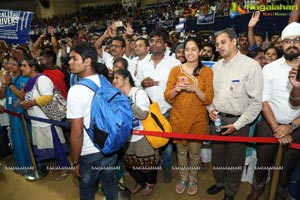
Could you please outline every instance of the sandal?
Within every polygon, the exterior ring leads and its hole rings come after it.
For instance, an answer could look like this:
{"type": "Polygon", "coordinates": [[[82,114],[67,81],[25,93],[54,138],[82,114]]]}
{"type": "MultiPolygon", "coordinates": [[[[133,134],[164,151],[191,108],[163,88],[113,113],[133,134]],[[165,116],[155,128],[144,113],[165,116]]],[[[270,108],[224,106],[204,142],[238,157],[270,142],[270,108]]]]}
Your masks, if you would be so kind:
{"type": "Polygon", "coordinates": [[[193,180],[195,181],[190,181],[188,184],[188,188],[187,192],[189,195],[193,195],[197,193],[197,180],[193,180]]]}
{"type": "Polygon", "coordinates": [[[137,193],[144,188],[144,186],[139,184],[136,184],[136,185],[130,188],[130,192],[133,194],[136,194],[137,193]]]}
{"type": "Polygon", "coordinates": [[[177,184],[175,190],[176,188],[176,193],[181,194],[184,192],[185,188],[185,187],[187,183],[188,182],[182,180],[177,184]]]}
{"type": "Polygon", "coordinates": [[[58,181],[62,180],[66,178],[67,178],[67,177],[69,174],[69,172],[64,170],[64,171],[59,172],[59,173],[56,179],[58,181]]]}
{"type": "Polygon", "coordinates": [[[143,188],[142,195],[143,196],[147,196],[151,194],[153,190],[153,188],[155,184],[152,184],[146,183],[146,186],[144,190],[143,188]]]}

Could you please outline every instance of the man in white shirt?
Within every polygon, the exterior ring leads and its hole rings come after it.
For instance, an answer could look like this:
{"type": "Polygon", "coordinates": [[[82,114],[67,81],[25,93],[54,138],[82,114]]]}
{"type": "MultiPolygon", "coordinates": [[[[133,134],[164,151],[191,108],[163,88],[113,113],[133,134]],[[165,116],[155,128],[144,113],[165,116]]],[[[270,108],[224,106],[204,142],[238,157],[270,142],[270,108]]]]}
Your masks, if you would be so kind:
{"type": "MultiPolygon", "coordinates": [[[[155,30],[150,35],[150,46],[151,56],[141,62],[137,70],[137,74],[135,84],[139,87],[143,87],[151,99],[159,104],[161,112],[167,117],[168,117],[171,107],[164,98],[164,92],[166,88],[166,85],[171,68],[175,66],[181,65],[180,61],[169,56],[165,54],[165,50],[167,47],[167,42],[168,34],[161,30],[155,30]]],[[[172,179],[172,175],[171,171],[172,165],[172,151],[173,147],[171,141],[162,149],[162,160],[163,158],[162,166],[164,170],[164,183],[170,183],[172,179]]]]}
{"type": "Polygon", "coordinates": [[[134,74],[134,78],[137,74],[137,69],[141,61],[143,61],[145,59],[150,59],[147,57],[150,57],[149,51],[150,49],[150,44],[148,40],[144,38],[141,37],[137,39],[136,38],[135,45],[134,49],[136,57],[132,58],[132,62],[134,63],[135,69],[134,74]]]}
{"type": "MultiPolygon", "coordinates": [[[[252,59],[240,53],[237,47],[237,35],[233,29],[224,29],[216,34],[216,47],[223,59],[215,63],[213,67],[214,76],[213,80],[214,94],[213,102],[208,108],[210,119],[216,121],[216,111],[222,118],[221,132],[212,131],[212,135],[217,135],[248,136],[249,132],[249,125],[257,117],[260,112],[262,107],[261,103],[262,93],[262,73],[260,65],[252,59]]],[[[235,195],[238,190],[242,174],[243,167],[245,162],[246,148],[246,143],[222,142],[212,142],[212,161],[216,183],[207,189],[207,193],[213,195],[225,188],[225,194],[223,200],[233,200],[235,195]]]]}
{"type": "MultiPolygon", "coordinates": [[[[67,118],[71,120],[71,131],[70,138],[72,162],[75,169],[74,173],[78,178],[79,183],[80,199],[83,200],[87,200],[94,199],[95,189],[98,179],[100,179],[106,199],[113,200],[118,199],[118,189],[115,178],[115,173],[112,168],[116,164],[117,154],[105,155],[96,148],[87,133],[84,127],[89,128],[90,122],[91,103],[94,95],[92,90],[85,86],[77,84],[71,87],[68,94],[67,103],[67,118]],[[93,169],[98,167],[105,167],[105,170],[93,169]]],[[[80,43],[71,48],[71,50],[69,63],[71,72],[78,75],[81,78],[87,78],[92,80],[99,86],[101,87],[99,78],[95,71],[95,67],[97,60],[97,53],[95,48],[89,43],[80,43]]]]}
{"type": "MultiPolygon", "coordinates": [[[[269,64],[264,66],[263,71],[264,84],[263,95],[263,107],[262,111],[263,119],[258,123],[256,133],[255,133],[257,137],[273,137],[277,138],[280,144],[288,144],[292,142],[300,143],[300,132],[299,128],[300,124],[300,108],[292,106],[289,102],[289,95],[292,89],[292,86],[289,81],[288,76],[291,68],[295,68],[299,65],[300,45],[300,24],[295,22],[294,22],[286,26],[281,35],[283,51],[283,57],[269,64]]],[[[264,191],[268,174],[268,167],[273,166],[274,156],[276,153],[278,145],[274,144],[262,144],[256,144],[257,158],[257,163],[253,181],[253,188],[247,199],[250,200],[256,200],[264,191]]],[[[280,171],[276,194],[276,200],[286,199],[288,192],[289,179],[300,157],[299,150],[292,149],[287,147],[284,151],[281,163],[282,169],[276,169],[280,171]]]]}

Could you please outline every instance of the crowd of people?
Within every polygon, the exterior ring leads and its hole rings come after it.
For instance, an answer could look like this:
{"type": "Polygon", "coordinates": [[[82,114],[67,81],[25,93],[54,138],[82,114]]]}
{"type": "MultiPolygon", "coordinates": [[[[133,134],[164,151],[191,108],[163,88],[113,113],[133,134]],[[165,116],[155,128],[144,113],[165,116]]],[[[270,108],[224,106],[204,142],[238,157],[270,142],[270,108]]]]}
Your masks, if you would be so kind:
{"type": "MultiPolygon", "coordinates": [[[[85,131],[90,123],[91,101],[94,94],[89,88],[75,83],[80,79],[88,78],[101,87],[97,74],[102,74],[116,87],[130,99],[134,115],[133,126],[135,130],[143,130],[142,120],[149,114],[150,99],[158,103],[161,112],[169,121],[175,133],[220,135],[227,136],[240,136],[275,137],[285,148],[275,199],[284,199],[288,196],[290,178],[300,159],[299,150],[288,148],[288,144],[292,142],[300,143],[300,108],[300,85],[295,76],[299,65],[300,45],[300,23],[293,22],[286,26],[282,32],[274,33],[269,42],[262,33],[253,31],[260,18],[260,11],[253,13],[248,25],[248,30],[238,35],[233,29],[229,28],[216,32],[210,42],[191,34],[181,39],[178,34],[158,28],[142,35],[136,33],[129,21],[123,27],[121,33],[116,20],[108,25],[104,33],[88,33],[85,26],[75,28],[72,34],[58,34],[57,28],[73,22],[76,24],[97,19],[98,9],[103,9],[114,17],[119,15],[111,11],[112,7],[88,7],[82,10],[87,14],[79,15],[54,17],[59,25],[50,20],[52,26],[40,30],[39,37],[28,44],[2,49],[0,81],[1,141],[0,156],[2,158],[13,153],[15,172],[25,176],[32,173],[32,162],[23,129],[24,124],[17,115],[5,115],[5,111],[20,113],[26,112],[31,116],[49,119],[40,108],[53,100],[53,88],[58,89],[67,101],[67,119],[71,121],[70,133],[58,126],[32,120],[26,121],[39,173],[47,173],[47,165],[55,160],[58,168],[58,181],[65,179],[70,172],[69,167],[78,178],[80,199],[93,199],[99,182],[107,199],[118,199],[118,184],[124,184],[124,169],[130,174],[137,183],[128,189],[133,195],[139,192],[145,197],[151,194],[157,182],[157,171],[156,166],[161,165],[163,172],[163,181],[167,184],[174,180],[172,166],[178,166],[180,177],[174,189],[175,193],[194,195],[198,192],[198,171],[211,160],[213,168],[223,169],[213,171],[216,183],[207,189],[208,195],[213,195],[224,189],[224,200],[233,199],[238,190],[243,172],[249,170],[248,166],[244,169],[247,152],[249,148],[248,143],[220,142],[211,141],[210,143],[187,139],[171,139],[163,148],[154,149],[143,135],[131,135],[125,148],[111,155],[105,155],[95,147],[85,131]],[[121,170],[92,170],[91,166],[114,166],[119,165],[121,170]],[[201,152],[207,143],[212,152],[212,157],[206,160],[201,152]],[[218,114],[222,119],[221,132],[216,131],[214,123],[218,114]],[[149,169],[135,169],[136,166],[147,166],[149,169]],[[176,152],[177,161],[171,159],[174,151],[176,152]],[[67,159],[68,151],[71,157],[67,159]]],[[[256,144],[257,163],[253,166],[264,170],[254,170],[248,181],[254,186],[247,199],[258,199],[264,191],[268,175],[268,167],[272,166],[278,145],[264,144],[256,144]]],[[[119,16],[133,16],[146,17],[139,12],[128,9],[119,16]]]]}

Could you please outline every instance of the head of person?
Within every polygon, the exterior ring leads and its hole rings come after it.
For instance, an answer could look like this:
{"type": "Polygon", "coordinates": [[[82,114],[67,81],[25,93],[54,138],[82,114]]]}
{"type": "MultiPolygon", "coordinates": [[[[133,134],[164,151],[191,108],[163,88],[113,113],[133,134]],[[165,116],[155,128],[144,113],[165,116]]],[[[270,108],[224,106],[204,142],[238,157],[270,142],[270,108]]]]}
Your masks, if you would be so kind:
{"type": "Polygon", "coordinates": [[[124,69],[118,69],[114,74],[113,85],[118,88],[122,91],[124,91],[124,88],[127,87],[131,88],[134,87],[134,82],[130,72],[128,70],[124,69]]]}
{"type": "Polygon", "coordinates": [[[1,65],[2,63],[2,68],[0,69],[7,70],[8,70],[9,56],[10,55],[6,55],[2,57],[2,61],[1,65]]]}
{"type": "Polygon", "coordinates": [[[136,56],[141,57],[142,57],[146,56],[149,52],[150,48],[150,44],[148,40],[144,38],[140,37],[141,38],[136,39],[134,49],[136,56]]]}
{"type": "Polygon", "coordinates": [[[282,51],[282,44],[281,37],[277,38],[272,46],[272,47],[276,47],[277,48],[281,51],[282,51]]]}
{"type": "Polygon", "coordinates": [[[265,52],[265,58],[266,60],[265,59],[266,64],[268,64],[274,61],[282,56],[282,53],[278,48],[274,47],[270,47],[266,49],[265,48],[264,54],[265,52]]]}
{"type": "Polygon", "coordinates": [[[111,54],[114,58],[121,57],[123,56],[125,52],[126,44],[125,40],[121,37],[120,36],[116,36],[112,38],[112,41],[110,47],[110,52],[111,54]]]}
{"type": "Polygon", "coordinates": [[[275,42],[279,37],[280,39],[281,33],[282,32],[277,32],[273,33],[273,34],[270,40],[270,45],[273,46],[275,42]]]}
{"type": "Polygon", "coordinates": [[[56,59],[57,59],[56,53],[52,50],[45,49],[47,50],[43,50],[40,54],[39,60],[41,65],[44,69],[53,69],[56,63],[56,59]]]}
{"type": "Polygon", "coordinates": [[[240,50],[248,50],[249,44],[248,37],[247,33],[241,33],[239,36],[238,43],[238,47],[239,45],[240,50]]]}
{"type": "Polygon", "coordinates": [[[175,55],[176,59],[178,59],[181,63],[185,63],[186,61],[184,49],[184,44],[178,44],[175,50],[175,55]]]}
{"type": "Polygon", "coordinates": [[[215,34],[215,41],[216,48],[222,58],[226,59],[224,60],[227,61],[231,59],[231,58],[235,56],[238,51],[237,46],[237,35],[233,28],[227,28],[225,29],[220,31],[215,34]]]}
{"type": "Polygon", "coordinates": [[[76,74],[80,76],[86,72],[86,70],[91,70],[95,71],[95,67],[97,62],[98,57],[97,52],[95,48],[92,44],[86,42],[82,42],[75,45],[71,48],[69,64],[70,66],[70,72],[76,74]]]}
{"type": "Polygon", "coordinates": [[[300,53],[300,23],[294,22],[292,22],[283,29],[281,37],[282,43],[283,54],[285,59],[289,61],[293,61],[293,60],[298,58],[300,53]]]}
{"type": "Polygon", "coordinates": [[[117,70],[122,69],[126,69],[127,71],[128,67],[128,62],[125,58],[119,57],[115,59],[113,63],[113,72],[114,74],[117,70]]]}
{"type": "Polygon", "coordinates": [[[43,69],[39,63],[38,60],[35,59],[30,56],[25,56],[23,61],[22,62],[21,68],[22,72],[23,75],[29,77],[33,77],[37,74],[35,73],[42,73],[43,69]]]}
{"type": "Polygon", "coordinates": [[[201,53],[201,60],[206,61],[211,61],[213,57],[215,50],[214,45],[213,45],[210,43],[204,43],[203,46],[201,53]]]}
{"type": "Polygon", "coordinates": [[[17,74],[21,73],[21,68],[22,60],[19,59],[15,56],[11,55],[9,58],[8,63],[8,70],[10,73],[17,74]]]}
{"type": "Polygon", "coordinates": [[[248,57],[252,58],[258,62],[262,68],[263,68],[266,63],[265,62],[265,57],[264,50],[260,48],[255,48],[257,49],[254,49],[248,52],[247,55],[248,57]]]}
{"type": "Polygon", "coordinates": [[[91,42],[90,40],[91,44],[95,44],[97,40],[98,40],[100,36],[98,34],[94,33],[91,38],[91,42]]]}
{"type": "Polygon", "coordinates": [[[153,31],[152,31],[150,35],[150,50],[153,55],[163,55],[167,46],[168,40],[168,36],[167,32],[163,29],[158,29],[153,31]]]}
{"type": "Polygon", "coordinates": [[[109,77],[109,73],[108,69],[105,64],[101,63],[99,63],[97,62],[95,66],[95,71],[97,74],[101,74],[108,79],[109,77]]]}
{"type": "Polygon", "coordinates": [[[255,40],[258,47],[262,48],[263,44],[263,43],[265,40],[265,34],[261,32],[256,32],[255,35],[255,40]]]}
{"type": "Polygon", "coordinates": [[[201,56],[202,44],[200,39],[196,37],[190,37],[186,39],[184,43],[184,48],[186,60],[187,63],[197,63],[197,65],[193,72],[193,75],[197,77],[200,71],[203,66],[201,62],[201,56]]]}

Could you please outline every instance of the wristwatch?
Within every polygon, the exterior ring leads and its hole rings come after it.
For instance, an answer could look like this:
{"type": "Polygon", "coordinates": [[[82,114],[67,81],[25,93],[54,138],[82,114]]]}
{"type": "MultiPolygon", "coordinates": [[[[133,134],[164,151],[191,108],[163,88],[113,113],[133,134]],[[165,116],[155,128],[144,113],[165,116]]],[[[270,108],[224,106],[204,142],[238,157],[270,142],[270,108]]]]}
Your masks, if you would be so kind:
{"type": "Polygon", "coordinates": [[[292,123],[290,123],[290,126],[293,131],[297,129],[298,128],[296,124],[292,123]]]}

